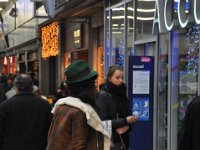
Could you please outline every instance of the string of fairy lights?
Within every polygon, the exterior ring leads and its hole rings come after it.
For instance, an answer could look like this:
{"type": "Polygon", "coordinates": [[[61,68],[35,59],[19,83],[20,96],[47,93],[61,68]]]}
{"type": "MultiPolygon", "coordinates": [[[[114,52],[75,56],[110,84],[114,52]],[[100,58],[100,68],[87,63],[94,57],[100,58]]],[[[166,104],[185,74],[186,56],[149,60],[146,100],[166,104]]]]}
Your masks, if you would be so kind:
{"type": "Polygon", "coordinates": [[[52,56],[57,56],[59,52],[58,41],[59,31],[58,22],[56,21],[47,26],[41,28],[41,32],[42,42],[41,52],[42,58],[46,60],[47,59],[52,56]]]}

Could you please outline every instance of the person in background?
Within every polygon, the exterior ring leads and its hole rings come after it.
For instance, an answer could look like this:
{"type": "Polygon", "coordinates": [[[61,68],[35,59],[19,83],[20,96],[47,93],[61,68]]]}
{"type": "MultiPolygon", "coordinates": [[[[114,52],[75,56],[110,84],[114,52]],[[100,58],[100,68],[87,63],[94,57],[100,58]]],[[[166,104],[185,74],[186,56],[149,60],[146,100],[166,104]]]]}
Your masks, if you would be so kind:
{"type": "Polygon", "coordinates": [[[66,68],[65,73],[67,79],[66,81],[68,85],[69,92],[69,96],[64,98],[59,99],[56,103],[52,111],[53,115],[53,120],[49,131],[48,140],[48,145],[46,150],[110,150],[110,140],[109,133],[105,129],[100,119],[96,113],[94,109],[95,89],[95,81],[97,77],[97,71],[91,71],[88,65],[84,61],[80,60],[79,61],[75,61],[70,65],[66,68]]]}
{"type": "Polygon", "coordinates": [[[33,85],[39,86],[39,83],[37,79],[36,81],[35,75],[36,74],[32,71],[30,71],[29,74],[32,80],[33,85]]]}
{"type": "Polygon", "coordinates": [[[41,95],[41,93],[38,87],[39,86],[33,85],[33,93],[37,95],[38,96],[39,96],[43,99],[47,101],[48,101],[47,97],[45,95],[41,95]]]}
{"type": "Polygon", "coordinates": [[[124,143],[124,148],[125,146],[128,150],[129,144],[129,136],[128,134],[130,130],[131,124],[137,120],[137,116],[132,116],[130,102],[126,95],[126,87],[124,83],[123,82],[123,69],[121,66],[115,65],[117,66],[110,66],[108,72],[106,82],[101,85],[100,86],[100,90],[97,94],[96,99],[96,109],[98,114],[102,120],[112,120],[112,134],[113,150],[116,143],[124,143]]]}
{"type": "Polygon", "coordinates": [[[6,92],[12,89],[13,85],[14,76],[10,73],[9,74],[8,73],[6,77],[6,81],[5,92],[6,92]]]}
{"type": "MultiPolygon", "coordinates": [[[[9,90],[5,93],[6,97],[6,99],[10,99],[12,97],[16,94],[16,90],[14,86],[13,87],[13,82],[10,90],[9,90]]],[[[17,72],[13,75],[12,79],[13,77],[12,81],[13,79],[12,83],[16,77],[17,76],[19,75],[19,72],[15,71],[17,72]]]]}
{"type": "Polygon", "coordinates": [[[14,82],[14,86],[17,94],[8,100],[1,103],[0,108],[0,150],[45,150],[47,143],[47,135],[49,128],[51,120],[51,107],[49,103],[41,98],[32,93],[32,81],[29,75],[24,74],[20,74],[15,78],[14,82]]]}
{"type": "Polygon", "coordinates": [[[67,97],[68,95],[68,86],[65,80],[61,82],[60,86],[57,90],[55,96],[57,101],[58,100],[61,98],[67,97]]]}
{"type": "Polygon", "coordinates": [[[3,83],[0,83],[0,105],[2,101],[3,102],[5,99],[6,101],[6,97],[4,92],[4,88],[2,87],[4,87],[3,83]]]}
{"type": "Polygon", "coordinates": [[[187,108],[187,110],[184,119],[181,133],[182,133],[180,137],[179,146],[178,150],[199,150],[200,148],[200,96],[197,96],[190,102],[187,108]]]}

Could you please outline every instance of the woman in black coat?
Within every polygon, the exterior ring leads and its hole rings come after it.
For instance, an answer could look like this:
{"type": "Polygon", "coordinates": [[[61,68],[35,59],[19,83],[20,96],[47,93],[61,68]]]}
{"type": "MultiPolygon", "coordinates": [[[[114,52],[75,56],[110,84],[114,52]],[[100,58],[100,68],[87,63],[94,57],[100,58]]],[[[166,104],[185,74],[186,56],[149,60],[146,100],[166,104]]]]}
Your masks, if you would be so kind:
{"type": "Polygon", "coordinates": [[[129,147],[129,137],[128,133],[130,130],[130,124],[136,121],[137,117],[131,115],[131,107],[130,102],[126,95],[126,87],[124,83],[123,82],[123,68],[120,66],[111,66],[108,71],[107,78],[106,82],[100,86],[100,90],[97,94],[96,101],[96,108],[97,112],[101,119],[102,120],[112,120],[112,140],[114,145],[117,143],[121,143],[120,134],[123,140],[123,141],[127,148],[129,147]]]}

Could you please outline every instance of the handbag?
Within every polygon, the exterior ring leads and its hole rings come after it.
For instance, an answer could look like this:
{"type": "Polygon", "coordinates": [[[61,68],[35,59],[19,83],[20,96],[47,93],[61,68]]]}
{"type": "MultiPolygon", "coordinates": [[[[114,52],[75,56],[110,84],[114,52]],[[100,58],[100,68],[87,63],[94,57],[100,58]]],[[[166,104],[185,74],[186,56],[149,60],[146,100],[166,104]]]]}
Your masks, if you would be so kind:
{"type": "MultiPolygon", "coordinates": [[[[120,139],[121,142],[117,143],[113,143],[113,145],[110,150],[128,150],[126,147],[126,146],[123,140],[121,135],[119,135],[120,139]]],[[[118,115],[117,113],[117,118],[119,118],[118,115]]]]}
{"type": "Polygon", "coordinates": [[[120,136],[120,141],[122,141],[118,143],[114,143],[110,150],[127,150],[127,149],[121,136],[122,135],[118,135],[120,136]]]}
{"type": "Polygon", "coordinates": [[[112,146],[110,150],[127,150],[127,148],[125,147],[126,146],[121,143],[115,143],[113,146],[113,148],[112,146]]]}

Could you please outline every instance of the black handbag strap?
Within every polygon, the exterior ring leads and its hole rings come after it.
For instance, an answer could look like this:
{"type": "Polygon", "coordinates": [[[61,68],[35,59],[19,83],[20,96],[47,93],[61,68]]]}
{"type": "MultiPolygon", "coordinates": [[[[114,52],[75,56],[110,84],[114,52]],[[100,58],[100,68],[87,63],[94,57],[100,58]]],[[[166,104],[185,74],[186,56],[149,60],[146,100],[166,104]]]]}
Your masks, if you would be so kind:
{"type": "MultiPolygon", "coordinates": [[[[123,139],[121,135],[119,133],[120,140],[123,146],[126,147],[126,146],[123,139]]],[[[117,119],[119,119],[118,114],[117,112],[117,119]]]]}

